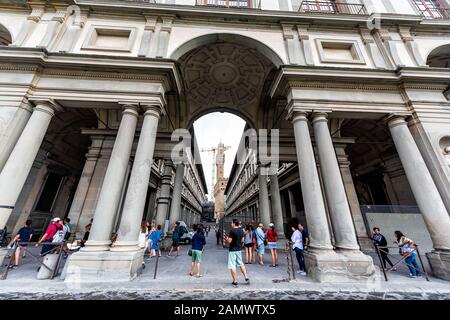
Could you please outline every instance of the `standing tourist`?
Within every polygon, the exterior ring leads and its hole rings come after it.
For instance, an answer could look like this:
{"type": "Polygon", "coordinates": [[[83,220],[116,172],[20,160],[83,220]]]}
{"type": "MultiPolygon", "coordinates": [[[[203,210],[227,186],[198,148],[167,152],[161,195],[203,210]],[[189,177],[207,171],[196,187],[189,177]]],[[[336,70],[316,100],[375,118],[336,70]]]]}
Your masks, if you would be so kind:
{"type": "Polygon", "coordinates": [[[159,246],[159,242],[162,236],[162,230],[161,232],[162,226],[160,225],[158,225],[156,230],[151,233],[150,237],[152,241],[151,250],[151,257],[155,257],[157,253],[159,257],[161,256],[161,252],[159,246]]]}
{"type": "Polygon", "coordinates": [[[253,233],[252,226],[247,224],[244,236],[245,256],[246,256],[245,260],[246,260],[245,264],[251,264],[253,259],[253,253],[254,255],[253,248],[254,244],[253,243],[253,233]]]}
{"type": "Polygon", "coordinates": [[[91,218],[89,222],[85,227],[85,232],[82,240],[81,241],[80,246],[83,247],[85,246],[85,244],[88,240],[90,233],[91,228],[93,223],[93,218],[91,218]]]}
{"type": "Polygon", "coordinates": [[[295,251],[297,260],[299,265],[299,270],[297,273],[301,275],[306,275],[305,268],[304,256],[303,254],[304,252],[303,239],[301,231],[299,229],[300,225],[296,227],[298,228],[292,227],[292,229],[293,233],[291,237],[291,241],[293,246],[293,250],[295,251]]]}
{"type": "Polygon", "coordinates": [[[266,239],[265,237],[264,230],[264,226],[261,222],[255,232],[256,233],[257,249],[259,259],[259,263],[260,265],[264,265],[265,244],[266,239]]]}
{"type": "Polygon", "coordinates": [[[269,267],[276,267],[278,266],[277,245],[277,234],[275,230],[275,227],[273,223],[269,223],[269,228],[266,234],[266,237],[271,254],[272,261],[272,265],[269,267]]]}
{"type": "Polygon", "coordinates": [[[413,278],[420,277],[421,275],[418,264],[416,260],[417,253],[415,249],[414,241],[408,238],[400,231],[395,231],[394,233],[397,239],[397,243],[400,249],[400,254],[405,257],[405,261],[410,271],[410,277],[413,278]]]}
{"type": "Polygon", "coordinates": [[[179,220],[177,221],[174,226],[172,230],[172,245],[169,253],[168,256],[171,256],[172,251],[175,249],[177,252],[177,258],[180,254],[180,252],[181,248],[179,243],[181,236],[182,229],[181,229],[179,220]]]}
{"type": "Polygon", "coordinates": [[[309,234],[307,228],[300,223],[298,225],[298,229],[299,229],[302,235],[303,246],[304,250],[307,250],[307,248],[309,245],[309,234]]]}
{"type": "Polygon", "coordinates": [[[237,268],[239,268],[244,276],[246,283],[250,285],[250,281],[244,264],[242,258],[242,245],[244,241],[244,233],[243,229],[239,227],[239,221],[234,218],[231,225],[231,229],[229,233],[226,241],[229,245],[228,262],[228,268],[230,269],[232,278],[232,285],[236,287],[238,286],[237,277],[237,268]]]}
{"type": "Polygon", "coordinates": [[[192,254],[192,262],[191,267],[190,276],[193,276],[195,268],[197,269],[196,277],[202,277],[201,273],[200,272],[200,266],[203,249],[204,245],[206,244],[206,240],[203,231],[203,229],[200,225],[197,229],[197,231],[194,235],[192,239],[192,248],[191,246],[192,254]]]}
{"type": "Polygon", "coordinates": [[[216,231],[216,235],[217,245],[221,244],[220,243],[220,240],[222,236],[222,234],[219,228],[218,227],[216,231]]]}
{"type": "Polygon", "coordinates": [[[41,243],[45,241],[47,243],[43,245],[41,252],[41,256],[44,256],[52,251],[55,245],[51,244],[55,239],[54,240],[55,234],[56,236],[59,231],[63,232],[63,227],[60,222],[60,218],[56,217],[57,218],[52,219],[52,223],[48,226],[44,234],[41,238],[36,244],[35,246],[38,247],[41,243]]]}
{"type": "MultiPolygon", "coordinates": [[[[387,247],[387,241],[385,237],[380,233],[380,229],[378,227],[374,227],[372,233],[371,238],[373,241],[379,252],[382,259],[382,264],[386,270],[387,266],[386,262],[392,267],[393,267],[393,263],[391,261],[388,256],[389,250],[387,247]]],[[[393,269],[394,271],[397,269],[393,269]]]]}
{"type": "Polygon", "coordinates": [[[26,250],[27,244],[22,244],[20,243],[26,242],[30,242],[34,232],[32,228],[31,229],[32,220],[27,220],[24,226],[20,229],[19,230],[17,234],[12,240],[8,246],[10,249],[14,244],[15,248],[14,259],[14,264],[10,266],[10,268],[17,269],[19,265],[20,253],[22,247],[24,250],[22,258],[26,258],[26,250]]]}

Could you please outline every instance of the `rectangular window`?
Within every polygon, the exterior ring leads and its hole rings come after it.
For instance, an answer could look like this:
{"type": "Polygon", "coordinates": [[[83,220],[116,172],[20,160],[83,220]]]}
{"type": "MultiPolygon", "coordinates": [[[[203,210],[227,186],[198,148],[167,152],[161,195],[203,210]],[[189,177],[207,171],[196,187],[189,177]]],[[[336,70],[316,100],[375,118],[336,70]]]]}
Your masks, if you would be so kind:
{"type": "Polygon", "coordinates": [[[64,176],[54,173],[50,172],[46,180],[38,201],[35,208],[35,211],[46,212],[52,212],[54,204],[58,195],[60,187],[62,183],[64,176]]]}

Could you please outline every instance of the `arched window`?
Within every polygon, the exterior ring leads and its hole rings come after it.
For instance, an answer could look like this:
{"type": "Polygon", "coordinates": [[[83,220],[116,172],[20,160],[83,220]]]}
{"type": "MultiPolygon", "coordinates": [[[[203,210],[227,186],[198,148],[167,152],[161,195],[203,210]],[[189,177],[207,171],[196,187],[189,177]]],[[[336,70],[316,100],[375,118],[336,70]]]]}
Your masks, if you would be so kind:
{"type": "Polygon", "coordinates": [[[427,60],[427,64],[431,67],[450,68],[450,44],[448,44],[439,47],[433,50],[428,56],[427,60]]]}

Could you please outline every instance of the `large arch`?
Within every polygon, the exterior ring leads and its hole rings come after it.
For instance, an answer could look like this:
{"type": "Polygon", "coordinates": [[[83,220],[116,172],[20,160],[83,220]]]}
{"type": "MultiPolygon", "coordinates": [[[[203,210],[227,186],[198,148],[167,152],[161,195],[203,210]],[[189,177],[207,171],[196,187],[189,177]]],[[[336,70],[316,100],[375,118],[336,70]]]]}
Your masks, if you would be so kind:
{"type": "Polygon", "coordinates": [[[429,54],[427,58],[427,64],[431,67],[450,68],[450,44],[446,44],[438,47],[432,50],[429,54]]]}
{"type": "Polygon", "coordinates": [[[236,34],[228,33],[213,33],[211,34],[203,35],[189,40],[185,42],[175,49],[169,58],[175,60],[179,60],[182,56],[196,48],[207,45],[218,43],[230,43],[245,46],[256,50],[262,54],[274,64],[277,68],[282,65],[285,64],[280,56],[272,49],[265,44],[255,39],[245,36],[236,34]]]}

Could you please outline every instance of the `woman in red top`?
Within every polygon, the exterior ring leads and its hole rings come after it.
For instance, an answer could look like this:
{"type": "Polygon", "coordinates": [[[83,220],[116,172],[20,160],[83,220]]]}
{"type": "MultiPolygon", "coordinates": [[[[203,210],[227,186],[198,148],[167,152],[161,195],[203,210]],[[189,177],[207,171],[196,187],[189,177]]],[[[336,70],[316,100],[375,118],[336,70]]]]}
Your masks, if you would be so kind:
{"type": "Polygon", "coordinates": [[[268,246],[271,252],[272,261],[272,265],[269,267],[276,267],[278,266],[277,245],[277,234],[273,223],[269,223],[269,228],[266,234],[266,238],[268,243],[268,246]]]}

